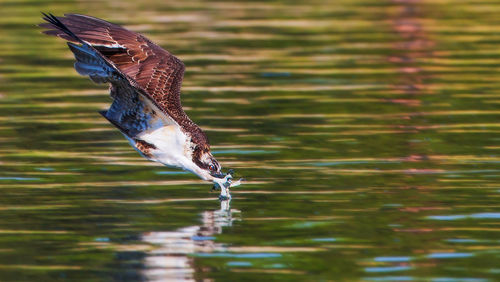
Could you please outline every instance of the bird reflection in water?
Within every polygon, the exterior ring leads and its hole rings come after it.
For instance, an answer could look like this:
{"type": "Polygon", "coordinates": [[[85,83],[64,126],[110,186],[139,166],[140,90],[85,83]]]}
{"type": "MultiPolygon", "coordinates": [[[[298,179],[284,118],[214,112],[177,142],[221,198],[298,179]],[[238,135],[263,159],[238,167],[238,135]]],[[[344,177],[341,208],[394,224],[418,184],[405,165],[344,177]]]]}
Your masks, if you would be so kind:
{"type": "Polygon", "coordinates": [[[202,224],[198,225],[181,228],[174,231],[154,232],[144,233],[141,240],[158,247],[147,253],[143,262],[144,266],[143,275],[147,281],[170,281],[175,280],[190,281],[194,281],[194,258],[188,255],[196,253],[223,252],[227,250],[223,244],[214,242],[214,235],[222,233],[223,227],[231,226],[233,221],[242,219],[232,217],[241,212],[230,208],[230,200],[220,202],[220,209],[211,211],[206,211],[202,213],[202,224]]]}

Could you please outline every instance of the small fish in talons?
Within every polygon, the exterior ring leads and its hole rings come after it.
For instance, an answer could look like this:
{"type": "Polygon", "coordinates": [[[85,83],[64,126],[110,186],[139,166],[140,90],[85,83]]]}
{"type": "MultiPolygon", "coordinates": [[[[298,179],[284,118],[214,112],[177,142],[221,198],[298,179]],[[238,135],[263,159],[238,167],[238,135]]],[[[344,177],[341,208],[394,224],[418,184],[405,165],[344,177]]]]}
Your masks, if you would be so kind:
{"type": "Polygon", "coordinates": [[[234,182],[232,181],[234,172],[234,170],[230,169],[226,175],[222,178],[214,178],[214,186],[212,187],[212,191],[215,190],[220,190],[221,192],[220,197],[219,195],[219,200],[224,201],[231,199],[230,191],[229,188],[237,186],[239,186],[244,179],[238,179],[240,180],[234,182]]]}

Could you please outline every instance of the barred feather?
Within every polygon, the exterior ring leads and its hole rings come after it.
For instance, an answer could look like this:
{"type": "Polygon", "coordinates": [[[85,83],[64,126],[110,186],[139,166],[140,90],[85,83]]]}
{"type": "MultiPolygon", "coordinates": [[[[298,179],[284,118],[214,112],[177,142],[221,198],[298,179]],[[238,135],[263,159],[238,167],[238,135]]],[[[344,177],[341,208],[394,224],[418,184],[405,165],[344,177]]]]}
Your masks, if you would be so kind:
{"type": "Polygon", "coordinates": [[[181,60],[152,42],[145,37],[120,26],[94,17],[77,14],[65,14],[64,18],[44,14],[47,22],[38,25],[48,30],[42,31],[46,34],[60,37],[69,41],[77,43],[83,43],[83,47],[78,48],[74,44],[69,46],[78,58],[75,67],[79,73],[90,76],[95,81],[102,82],[110,80],[107,78],[103,79],[104,72],[108,74],[109,70],[106,66],[101,67],[101,61],[96,64],[92,60],[96,57],[94,53],[84,55],[88,50],[84,47],[87,43],[97,54],[101,58],[111,67],[116,68],[117,74],[122,74],[130,83],[129,87],[135,88],[161,110],[179,124],[185,132],[189,133],[194,143],[204,150],[209,148],[208,139],[202,130],[192,122],[182,109],[180,98],[180,90],[185,68],[181,60]]]}

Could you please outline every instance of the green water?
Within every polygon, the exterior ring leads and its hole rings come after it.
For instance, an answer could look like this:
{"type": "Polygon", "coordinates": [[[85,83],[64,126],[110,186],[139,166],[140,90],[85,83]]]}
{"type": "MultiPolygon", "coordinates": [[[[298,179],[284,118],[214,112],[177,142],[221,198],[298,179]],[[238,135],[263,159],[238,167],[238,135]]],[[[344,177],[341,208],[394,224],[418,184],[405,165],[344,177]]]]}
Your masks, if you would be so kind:
{"type": "Polygon", "coordinates": [[[496,1],[390,1],[382,0],[218,2],[189,1],[65,1],[52,2],[0,0],[0,281],[157,281],[186,280],[249,281],[500,281],[500,144],[500,3],[496,1]],[[63,40],[39,34],[40,10],[60,15],[69,12],[91,14],[143,33],[182,59],[187,67],[183,88],[183,104],[190,117],[207,131],[215,155],[225,168],[232,168],[248,182],[234,189],[231,204],[220,203],[210,184],[198,180],[194,175],[160,166],[142,159],[118,132],[96,112],[110,105],[106,86],[94,84],[73,71],[73,59],[63,40]]]}

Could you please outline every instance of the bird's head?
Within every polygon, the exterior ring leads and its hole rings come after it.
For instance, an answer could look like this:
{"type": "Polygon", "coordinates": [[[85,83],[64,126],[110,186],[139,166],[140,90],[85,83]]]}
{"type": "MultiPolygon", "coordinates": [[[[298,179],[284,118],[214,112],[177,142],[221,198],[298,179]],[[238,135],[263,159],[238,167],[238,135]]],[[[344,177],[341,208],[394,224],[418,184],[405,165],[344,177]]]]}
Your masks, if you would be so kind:
{"type": "Polygon", "coordinates": [[[213,155],[212,155],[208,146],[197,146],[194,151],[192,155],[192,159],[194,163],[198,168],[195,172],[200,177],[205,180],[212,180],[212,182],[214,178],[223,178],[227,175],[221,172],[221,168],[222,169],[220,165],[213,155]]]}

